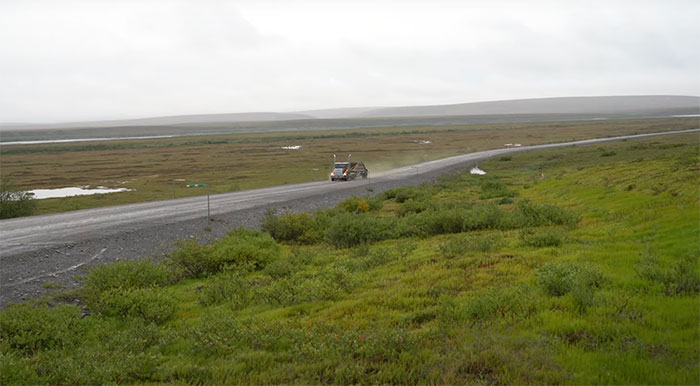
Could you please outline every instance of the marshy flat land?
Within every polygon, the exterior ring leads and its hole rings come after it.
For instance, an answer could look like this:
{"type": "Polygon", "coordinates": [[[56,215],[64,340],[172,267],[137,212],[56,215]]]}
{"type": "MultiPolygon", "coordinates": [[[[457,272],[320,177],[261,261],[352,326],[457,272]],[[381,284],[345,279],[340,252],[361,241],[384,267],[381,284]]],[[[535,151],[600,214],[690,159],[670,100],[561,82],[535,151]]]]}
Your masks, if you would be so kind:
{"type": "MultiPolygon", "coordinates": [[[[269,213],[260,231],[241,228],[208,246],[188,241],[161,262],[133,261],[98,267],[85,276],[85,287],[0,311],[0,383],[5,384],[183,383],[204,384],[355,384],[700,384],[700,308],[700,238],[700,152],[697,133],[693,133],[520,153],[496,158],[480,164],[486,175],[450,174],[431,184],[390,190],[373,197],[354,197],[329,210],[312,213],[269,213]]],[[[517,142],[526,143],[540,129],[504,128],[497,132],[465,131],[478,146],[517,142]]],[[[451,132],[396,137],[433,140],[447,153],[459,147],[448,140],[451,132]]],[[[540,133],[536,140],[557,141],[581,138],[579,134],[553,127],[540,133]]],[[[290,144],[289,138],[258,142],[263,149],[290,144]]],[[[334,138],[352,146],[356,138],[334,138]]],[[[583,128],[604,131],[596,122],[583,128]]],[[[368,146],[385,138],[379,135],[368,140],[368,146]]],[[[644,130],[637,125],[625,133],[644,130]]]]}
{"type": "Polygon", "coordinates": [[[38,200],[37,214],[183,197],[204,194],[204,189],[189,189],[184,186],[191,183],[208,183],[213,194],[283,184],[327,179],[333,153],[342,159],[351,153],[354,160],[364,161],[372,174],[400,166],[470,152],[503,147],[507,144],[531,145],[610,136],[697,128],[697,118],[655,118],[566,122],[510,123],[321,130],[209,135],[156,139],[0,146],[2,175],[18,188],[28,190],[88,186],[133,189],[122,193],[38,200]],[[301,146],[297,149],[283,149],[289,146],[301,146]]]}

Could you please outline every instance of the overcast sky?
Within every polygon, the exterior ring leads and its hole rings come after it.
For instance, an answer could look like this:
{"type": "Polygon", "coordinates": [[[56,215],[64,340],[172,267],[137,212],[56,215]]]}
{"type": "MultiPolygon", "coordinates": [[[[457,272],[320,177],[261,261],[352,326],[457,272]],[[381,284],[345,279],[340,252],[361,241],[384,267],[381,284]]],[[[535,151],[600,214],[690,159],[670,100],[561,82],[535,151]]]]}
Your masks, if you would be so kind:
{"type": "Polygon", "coordinates": [[[95,0],[0,0],[0,122],[35,122],[126,118],[171,115],[259,111],[289,111],[319,108],[437,104],[554,96],[660,94],[700,95],[700,1],[647,1],[353,1],[95,0]]]}

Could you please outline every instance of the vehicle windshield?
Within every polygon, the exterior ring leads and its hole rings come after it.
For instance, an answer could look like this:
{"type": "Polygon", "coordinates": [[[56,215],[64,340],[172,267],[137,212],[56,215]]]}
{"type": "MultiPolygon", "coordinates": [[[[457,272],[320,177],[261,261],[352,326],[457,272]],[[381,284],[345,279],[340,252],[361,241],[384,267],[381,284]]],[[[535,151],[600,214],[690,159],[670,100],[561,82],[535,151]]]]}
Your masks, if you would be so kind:
{"type": "Polygon", "coordinates": [[[348,163],[335,163],[335,166],[333,166],[337,169],[342,168],[346,168],[348,167],[348,163]]]}

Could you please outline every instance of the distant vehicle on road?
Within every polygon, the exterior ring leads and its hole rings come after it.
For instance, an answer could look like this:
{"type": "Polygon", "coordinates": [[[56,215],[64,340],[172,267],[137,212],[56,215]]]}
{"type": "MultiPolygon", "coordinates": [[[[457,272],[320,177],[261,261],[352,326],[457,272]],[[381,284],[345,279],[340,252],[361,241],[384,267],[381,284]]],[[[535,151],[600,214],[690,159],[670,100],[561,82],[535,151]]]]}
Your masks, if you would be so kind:
{"type": "Polygon", "coordinates": [[[368,178],[369,171],[362,162],[351,162],[350,159],[351,155],[348,156],[348,162],[336,162],[336,157],[334,154],[334,165],[332,170],[330,176],[331,181],[335,181],[340,180],[347,181],[352,180],[358,177],[364,178],[368,178]]]}

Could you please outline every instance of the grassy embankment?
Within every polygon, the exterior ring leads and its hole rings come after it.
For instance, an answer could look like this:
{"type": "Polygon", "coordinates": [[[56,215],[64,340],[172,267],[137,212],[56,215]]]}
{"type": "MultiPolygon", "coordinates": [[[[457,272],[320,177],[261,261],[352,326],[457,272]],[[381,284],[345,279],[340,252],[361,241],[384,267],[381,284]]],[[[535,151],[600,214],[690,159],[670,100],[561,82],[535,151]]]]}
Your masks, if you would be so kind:
{"type": "Polygon", "coordinates": [[[187,183],[209,183],[213,193],[219,193],[292,183],[327,179],[333,153],[343,158],[352,153],[353,159],[364,161],[372,173],[418,162],[469,152],[503,147],[507,143],[536,144],[639,133],[697,128],[697,120],[693,118],[666,119],[495,124],[361,129],[201,136],[161,139],[12,146],[0,147],[1,176],[20,189],[44,189],[86,185],[131,188],[132,192],[42,200],[37,201],[36,213],[40,214],[206,194],[203,189],[186,189],[187,183]],[[302,145],[300,150],[283,150],[281,146],[302,145]]]}
{"type": "MultiPolygon", "coordinates": [[[[174,382],[179,383],[438,383],[697,384],[700,380],[699,312],[699,158],[697,134],[507,155],[482,164],[487,176],[449,175],[437,184],[389,191],[374,199],[351,198],[333,210],[310,214],[270,215],[264,225],[268,233],[240,230],[210,246],[188,243],[162,263],[132,262],[97,268],[87,276],[85,288],[79,295],[91,315],[83,318],[79,307],[69,305],[47,308],[42,302],[11,308],[0,313],[1,384],[38,383],[174,382]]],[[[48,302],[71,298],[65,294],[48,302]]]]}

